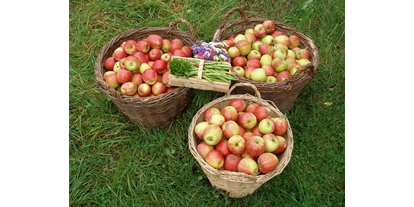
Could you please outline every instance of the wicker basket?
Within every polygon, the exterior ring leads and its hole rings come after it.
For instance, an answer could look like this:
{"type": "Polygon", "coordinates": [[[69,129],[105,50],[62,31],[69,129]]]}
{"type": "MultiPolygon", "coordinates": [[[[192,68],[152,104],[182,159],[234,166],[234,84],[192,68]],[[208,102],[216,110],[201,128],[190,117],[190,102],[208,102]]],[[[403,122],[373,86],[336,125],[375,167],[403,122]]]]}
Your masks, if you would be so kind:
{"type": "Polygon", "coordinates": [[[230,87],[229,91],[224,96],[213,101],[203,106],[196,114],[193,118],[190,126],[188,130],[189,148],[194,157],[200,165],[213,187],[214,187],[219,191],[233,198],[240,198],[251,194],[263,184],[267,181],[279,174],[280,174],[290,161],[293,148],[293,136],[289,121],[288,124],[288,130],[284,137],[287,142],[287,147],[285,151],[277,156],[279,159],[279,163],[277,167],[274,171],[264,174],[260,174],[256,176],[247,175],[247,174],[239,172],[234,172],[223,170],[218,170],[212,167],[201,157],[197,151],[197,146],[200,142],[200,140],[194,132],[195,125],[204,119],[203,115],[206,110],[211,107],[221,108],[229,104],[230,101],[235,98],[242,98],[247,104],[254,103],[268,107],[271,111],[271,116],[286,118],[271,101],[263,100],[259,92],[254,85],[247,83],[236,83],[230,87]],[[236,87],[250,87],[255,92],[255,96],[248,94],[229,95],[236,87]]]}
{"type": "MultiPolygon", "coordinates": [[[[316,71],[319,63],[318,50],[313,41],[313,40],[308,37],[294,28],[288,26],[274,20],[275,26],[275,30],[279,30],[288,35],[295,35],[299,37],[301,41],[300,48],[307,48],[311,54],[311,63],[304,66],[294,75],[282,82],[271,83],[263,82],[256,82],[240,76],[238,80],[231,82],[234,83],[241,82],[244,83],[250,83],[256,86],[256,88],[260,91],[262,98],[273,101],[280,110],[286,112],[291,109],[296,98],[307,83],[316,75],[316,71]],[[303,75],[299,76],[300,75],[303,71],[303,75]]],[[[243,9],[239,7],[229,10],[223,17],[221,23],[214,35],[213,40],[223,40],[232,35],[236,35],[243,32],[248,28],[252,28],[257,24],[262,23],[267,18],[254,18],[246,16],[243,9]],[[227,18],[236,11],[240,14],[241,19],[231,21],[226,23],[227,18]]],[[[233,92],[242,94],[247,93],[253,94],[255,92],[249,87],[239,87],[233,92]]]]}
{"type": "Polygon", "coordinates": [[[113,52],[120,44],[128,39],[133,39],[138,40],[146,38],[150,34],[157,34],[164,38],[170,39],[177,38],[181,39],[185,45],[191,46],[194,43],[195,39],[193,30],[190,24],[184,19],[178,19],[168,25],[170,27],[161,28],[157,27],[141,28],[131,30],[120,34],[104,45],[97,58],[94,68],[94,72],[96,76],[96,83],[100,86],[104,93],[108,95],[118,108],[134,123],[147,129],[156,128],[162,128],[168,126],[178,114],[182,112],[189,101],[192,93],[192,89],[184,87],[179,87],[167,93],[151,97],[136,98],[122,94],[107,84],[104,80],[103,76],[106,70],[103,66],[105,59],[111,56],[113,52]],[[177,30],[177,23],[182,23],[187,26],[190,34],[177,30]]]}

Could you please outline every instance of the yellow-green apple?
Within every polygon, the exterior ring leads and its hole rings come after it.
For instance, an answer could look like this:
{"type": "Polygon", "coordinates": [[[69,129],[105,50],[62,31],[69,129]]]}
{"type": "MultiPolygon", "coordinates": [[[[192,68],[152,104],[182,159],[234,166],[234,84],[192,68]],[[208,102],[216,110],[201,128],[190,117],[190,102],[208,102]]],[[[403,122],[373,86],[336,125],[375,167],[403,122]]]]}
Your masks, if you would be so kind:
{"type": "Polygon", "coordinates": [[[274,37],[274,43],[277,44],[285,44],[289,49],[290,44],[291,44],[287,35],[286,34],[282,34],[284,35],[281,35],[274,37]]]}
{"type": "Polygon", "coordinates": [[[125,61],[124,61],[126,69],[133,72],[136,71],[138,71],[141,64],[141,63],[138,58],[132,55],[128,55],[125,59],[125,61]]]}
{"type": "Polygon", "coordinates": [[[216,169],[223,167],[224,163],[224,159],[223,155],[219,152],[216,150],[214,149],[212,150],[206,154],[205,161],[211,166],[216,169]]]}
{"type": "Polygon", "coordinates": [[[216,150],[221,153],[224,157],[225,157],[232,153],[231,152],[228,147],[228,140],[226,139],[221,139],[219,142],[215,147],[216,150]]]}
{"type": "MultiPolygon", "coordinates": [[[[273,76],[275,72],[272,66],[270,65],[263,65],[261,68],[265,70],[267,77],[273,77],[273,76]]],[[[267,82],[267,79],[266,80],[267,82]]]]}
{"type": "Polygon", "coordinates": [[[137,57],[140,61],[142,63],[148,63],[149,60],[147,55],[146,55],[142,52],[138,51],[134,53],[133,56],[137,57]]]}
{"type": "Polygon", "coordinates": [[[225,121],[225,119],[223,115],[219,114],[215,114],[211,115],[211,116],[208,122],[210,123],[208,124],[214,124],[220,127],[222,126],[225,121]]]}
{"type": "Polygon", "coordinates": [[[144,63],[146,62],[142,63],[141,64],[139,70],[139,71],[142,75],[146,70],[151,69],[151,65],[150,67],[149,63],[144,63]]]}
{"type": "Polygon", "coordinates": [[[172,42],[168,39],[164,38],[163,40],[162,38],[162,44],[161,49],[163,53],[165,53],[169,52],[170,47],[171,43],[172,42]]]}
{"type": "Polygon", "coordinates": [[[253,70],[251,74],[251,78],[253,81],[260,82],[266,82],[267,76],[266,71],[262,68],[258,68],[254,70],[253,70]]]}
{"type": "Polygon", "coordinates": [[[287,68],[287,62],[283,59],[278,58],[274,58],[272,61],[271,65],[275,70],[275,72],[280,73],[278,72],[285,71],[287,68]]]}
{"type": "Polygon", "coordinates": [[[267,34],[266,30],[265,29],[263,26],[263,24],[256,24],[253,29],[254,29],[254,33],[257,38],[261,38],[267,34]]]}
{"type": "Polygon", "coordinates": [[[263,136],[263,134],[259,131],[258,124],[256,126],[251,129],[251,132],[256,136],[263,136]]]}
{"type": "Polygon", "coordinates": [[[184,45],[181,49],[186,55],[186,57],[192,57],[192,50],[190,46],[184,45]]]}
{"type": "Polygon", "coordinates": [[[234,135],[239,135],[240,133],[240,128],[238,124],[234,121],[232,120],[228,120],[223,123],[222,128],[223,136],[228,139],[234,135]]]}
{"type": "Polygon", "coordinates": [[[136,47],[136,51],[138,51],[144,53],[148,53],[151,48],[151,47],[147,40],[146,39],[142,39],[138,41],[137,40],[136,47]]]}
{"type": "Polygon", "coordinates": [[[239,162],[237,169],[238,172],[242,172],[246,174],[255,176],[259,173],[258,166],[255,160],[251,159],[252,158],[244,157],[246,158],[242,158],[239,162]]]}
{"type": "Polygon", "coordinates": [[[252,44],[246,40],[242,40],[244,39],[237,41],[235,44],[235,45],[240,51],[240,55],[243,56],[247,56],[249,52],[250,52],[252,48],[252,44]]]}
{"type": "Polygon", "coordinates": [[[272,37],[276,37],[277,36],[285,34],[283,32],[279,30],[275,30],[275,31],[271,33],[272,37]]]}
{"type": "Polygon", "coordinates": [[[198,123],[197,123],[194,128],[194,132],[199,139],[202,140],[203,140],[204,131],[209,124],[207,121],[202,121],[198,123]]]}
{"type": "Polygon", "coordinates": [[[255,67],[247,66],[244,70],[244,77],[248,79],[251,79],[251,75],[252,71],[256,69],[255,67]]]}
{"type": "Polygon", "coordinates": [[[290,75],[292,76],[300,69],[301,69],[302,66],[299,64],[295,64],[297,65],[292,66],[289,70],[290,75]]]}
{"type": "Polygon", "coordinates": [[[270,118],[266,118],[262,119],[259,123],[258,128],[260,132],[260,133],[265,134],[273,133],[275,129],[275,125],[273,120],[270,118]]]}
{"type": "Polygon", "coordinates": [[[113,68],[116,62],[118,62],[113,58],[115,57],[107,57],[109,58],[105,59],[104,64],[104,68],[109,71],[113,71],[113,68]]]}
{"type": "Polygon", "coordinates": [[[156,60],[155,60],[153,64],[152,69],[156,71],[156,73],[161,75],[165,72],[166,72],[168,68],[167,69],[167,64],[164,60],[158,59],[156,60]]]}
{"type": "Polygon", "coordinates": [[[238,155],[234,154],[230,154],[225,157],[224,165],[224,169],[229,171],[236,172],[237,172],[237,168],[239,161],[240,163],[241,157],[238,155]]]}
{"type": "Polygon", "coordinates": [[[269,107],[259,105],[254,111],[253,114],[254,114],[256,118],[259,123],[264,119],[269,117],[270,111],[268,108],[269,107]]]}
{"type": "Polygon", "coordinates": [[[171,58],[171,54],[169,53],[165,53],[161,55],[160,59],[164,61],[164,62],[168,64],[171,58]]]}
{"type": "Polygon", "coordinates": [[[273,133],[276,135],[282,136],[283,135],[287,132],[288,128],[288,121],[286,119],[279,117],[273,117],[271,118],[275,126],[273,133]]]}
{"type": "Polygon", "coordinates": [[[271,83],[276,83],[277,81],[276,77],[274,76],[268,76],[266,80],[266,82],[271,83]]]}
{"type": "Polygon", "coordinates": [[[257,135],[252,137],[246,142],[246,146],[245,148],[249,155],[254,156],[252,157],[257,157],[259,156],[265,152],[265,142],[263,138],[257,135]]]}
{"type": "Polygon", "coordinates": [[[273,45],[273,40],[274,38],[269,34],[266,35],[261,38],[261,42],[265,44],[272,45],[273,45]]]}
{"type": "Polygon", "coordinates": [[[138,73],[133,73],[132,79],[131,82],[132,82],[137,86],[139,86],[142,82],[143,84],[142,74],[138,73]]]}
{"type": "Polygon", "coordinates": [[[150,95],[151,93],[151,86],[146,83],[142,83],[138,86],[137,90],[138,94],[142,97],[145,97],[150,95]]]}
{"type": "Polygon", "coordinates": [[[154,61],[160,59],[162,54],[164,53],[160,50],[162,49],[154,48],[152,48],[148,53],[149,57],[149,61],[150,60],[154,61]]]}
{"type": "Polygon", "coordinates": [[[251,42],[251,44],[257,40],[257,37],[252,33],[247,33],[248,34],[245,34],[246,39],[250,44],[251,42]]]}
{"type": "Polygon", "coordinates": [[[226,105],[228,106],[224,106],[221,110],[221,114],[225,118],[225,122],[226,121],[230,120],[237,121],[238,116],[238,112],[236,108],[230,105],[226,105]]]}
{"type": "Polygon", "coordinates": [[[258,157],[257,162],[259,171],[262,173],[267,173],[271,172],[276,169],[277,166],[279,161],[277,156],[274,154],[270,152],[266,152],[264,153],[258,157]]]}
{"type": "Polygon", "coordinates": [[[254,59],[260,60],[262,54],[257,50],[252,49],[247,56],[247,59],[248,61],[254,59]]]}
{"type": "Polygon", "coordinates": [[[118,82],[121,84],[128,82],[130,82],[132,79],[132,74],[133,76],[132,72],[126,69],[120,69],[117,73],[117,77],[116,77],[118,82]]]}
{"type": "Polygon", "coordinates": [[[246,66],[248,67],[252,67],[256,69],[256,68],[260,68],[261,67],[260,58],[258,59],[252,59],[247,61],[246,66]]]}
{"type": "Polygon", "coordinates": [[[124,47],[119,47],[115,49],[112,56],[116,61],[122,60],[121,59],[126,57],[127,55],[127,54],[123,48],[124,47]]]}
{"type": "Polygon", "coordinates": [[[133,96],[137,91],[137,86],[132,82],[126,82],[121,85],[121,93],[126,95],[133,96]]]}
{"type": "Polygon", "coordinates": [[[287,68],[289,69],[293,66],[298,64],[296,60],[296,58],[292,57],[286,57],[285,62],[286,60],[287,68]]]}
{"type": "Polygon", "coordinates": [[[294,35],[291,35],[288,37],[291,44],[290,44],[289,48],[299,47],[300,43],[300,38],[298,36],[294,35]]]}
{"type": "Polygon", "coordinates": [[[231,70],[233,70],[231,71],[237,73],[239,76],[244,77],[245,75],[245,73],[243,67],[239,66],[234,66],[234,68],[233,66],[231,70]]]}
{"type": "Polygon", "coordinates": [[[256,116],[253,113],[249,112],[239,112],[237,123],[241,126],[246,129],[252,129],[255,125],[256,127],[257,120],[256,116]]]}
{"type": "Polygon", "coordinates": [[[276,155],[281,153],[285,151],[287,147],[287,143],[286,139],[282,136],[276,135],[277,138],[279,142],[278,148],[274,151],[273,150],[274,155],[275,153],[276,155]]]}
{"type": "Polygon", "coordinates": [[[209,124],[205,129],[204,131],[203,140],[208,144],[212,146],[214,146],[221,140],[223,135],[222,134],[222,130],[220,126],[213,124],[209,124]]]}
{"type": "Polygon", "coordinates": [[[252,33],[250,34],[254,34],[254,29],[252,28],[248,28],[245,30],[245,34],[252,33]]]}
{"type": "Polygon", "coordinates": [[[148,42],[149,43],[151,48],[156,49],[161,49],[162,47],[163,39],[160,35],[156,34],[151,34],[146,38],[148,42]]]}
{"type": "Polygon", "coordinates": [[[151,90],[153,94],[158,95],[165,93],[167,88],[166,87],[161,81],[159,81],[155,82],[151,87],[151,90]]]}
{"type": "Polygon", "coordinates": [[[278,148],[279,142],[275,134],[271,133],[270,133],[262,136],[262,137],[265,141],[265,152],[273,152],[278,148]]]}
{"type": "Polygon", "coordinates": [[[284,81],[284,80],[289,78],[291,76],[289,72],[287,71],[282,71],[280,72],[276,75],[276,78],[279,83],[280,82],[284,81]]]}
{"type": "Polygon", "coordinates": [[[171,86],[169,83],[169,75],[170,73],[168,69],[165,73],[164,71],[164,74],[162,74],[161,82],[164,83],[164,84],[167,88],[171,86]]]}
{"type": "Polygon", "coordinates": [[[301,64],[299,65],[303,66],[311,63],[310,60],[306,59],[300,59],[296,61],[299,63],[297,64],[301,64]]]}
{"type": "Polygon", "coordinates": [[[296,59],[296,56],[294,52],[292,51],[294,50],[288,49],[286,57],[287,58],[291,57],[292,58],[296,59]]]}
{"type": "Polygon", "coordinates": [[[120,63],[118,60],[114,65],[113,70],[114,72],[118,73],[121,68],[120,63]]]}
{"type": "Polygon", "coordinates": [[[238,34],[234,37],[233,42],[235,45],[238,41],[243,40],[247,41],[247,39],[245,35],[240,33],[241,34],[238,34]]]}
{"type": "Polygon", "coordinates": [[[255,103],[251,103],[247,106],[246,111],[247,112],[254,113],[254,112],[257,108],[257,107],[261,106],[259,104],[255,103]]]}
{"type": "Polygon", "coordinates": [[[263,54],[260,59],[261,66],[266,65],[270,65],[272,64],[272,60],[273,60],[271,55],[267,54],[263,54]]]}
{"type": "Polygon", "coordinates": [[[151,85],[155,84],[155,83],[157,80],[157,75],[158,75],[156,71],[152,69],[147,69],[147,71],[146,69],[142,75],[143,81],[148,84],[151,85]]]}
{"type": "Polygon", "coordinates": [[[232,66],[236,66],[245,67],[247,64],[247,58],[244,56],[240,56],[236,57],[231,60],[232,64],[232,66]]]}
{"type": "Polygon", "coordinates": [[[274,44],[273,49],[273,51],[275,51],[279,49],[282,49],[286,51],[287,53],[289,49],[285,44],[277,43],[278,44],[274,44]]]}
{"type": "Polygon", "coordinates": [[[213,150],[214,148],[214,146],[211,146],[207,144],[204,142],[200,142],[197,146],[197,148],[196,149],[200,156],[205,160],[207,153],[213,150]]]}
{"type": "Polygon", "coordinates": [[[274,32],[275,30],[275,23],[271,20],[265,20],[262,24],[268,35],[269,34],[270,34],[274,32]]]}
{"type": "Polygon", "coordinates": [[[123,46],[125,51],[128,55],[132,55],[137,51],[136,48],[136,44],[137,42],[133,39],[128,39],[127,41],[126,39],[124,46],[123,46]]]}
{"type": "Polygon", "coordinates": [[[260,45],[264,44],[259,40],[258,40],[252,43],[252,49],[255,50],[259,51],[259,49],[260,45]]]}
{"type": "Polygon", "coordinates": [[[227,51],[229,55],[232,59],[236,57],[240,56],[240,51],[237,47],[233,46],[231,47],[227,50],[227,51]]]}
{"type": "Polygon", "coordinates": [[[244,111],[247,105],[245,101],[241,98],[233,98],[229,103],[229,105],[234,107],[237,111],[237,112],[241,112],[244,111]]]}
{"type": "Polygon", "coordinates": [[[287,56],[287,52],[285,50],[281,49],[279,49],[275,50],[272,54],[272,58],[274,59],[275,58],[279,58],[284,60],[284,58],[285,60],[287,56]]]}
{"type": "Polygon", "coordinates": [[[218,108],[214,107],[210,107],[212,108],[209,108],[205,111],[203,117],[205,122],[206,121],[208,122],[210,118],[213,114],[221,114],[221,112],[218,108]]]}
{"type": "Polygon", "coordinates": [[[228,139],[228,148],[231,152],[232,153],[238,155],[242,154],[245,151],[246,143],[245,139],[240,135],[234,135],[228,139]]]}
{"type": "Polygon", "coordinates": [[[117,73],[113,71],[106,71],[104,74],[104,79],[107,84],[112,87],[116,89],[117,88],[119,87],[119,82],[117,80],[117,73]]]}

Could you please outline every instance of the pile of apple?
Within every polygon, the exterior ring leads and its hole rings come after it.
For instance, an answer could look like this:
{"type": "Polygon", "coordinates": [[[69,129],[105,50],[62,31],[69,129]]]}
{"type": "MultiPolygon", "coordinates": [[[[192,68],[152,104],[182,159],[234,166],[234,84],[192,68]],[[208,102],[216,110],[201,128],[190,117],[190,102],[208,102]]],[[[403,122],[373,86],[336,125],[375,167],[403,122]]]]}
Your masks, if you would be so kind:
{"type": "Polygon", "coordinates": [[[129,39],[121,43],[120,46],[115,49],[111,57],[108,57],[104,62],[104,67],[106,71],[104,74],[104,79],[107,84],[119,91],[123,94],[136,97],[156,96],[173,90],[175,87],[168,85],[168,77],[169,71],[168,64],[172,56],[188,57],[192,57],[192,52],[191,47],[184,45],[183,41],[177,38],[171,40],[164,38],[157,34],[149,34],[147,37],[139,40],[129,39]]]}
{"type": "Polygon", "coordinates": [[[287,79],[296,73],[301,67],[310,63],[311,53],[307,48],[300,48],[300,38],[295,35],[288,35],[279,30],[275,30],[275,23],[271,20],[265,20],[263,23],[254,25],[254,27],[246,29],[244,34],[232,35],[222,41],[228,44],[226,48],[230,56],[232,65],[232,70],[241,76],[257,82],[281,82],[287,79]]]}
{"type": "Polygon", "coordinates": [[[285,138],[288,128],[288,122],[286,119],[272,115],[271,111],[268,107],[253,103],[247,104],[242,98],[233,98],[228,104],[221,108],[211,107],[204,112],[202,121],[198,122],[194,128],[194,133],[198,137],[199,141],[196,148],[200,156],[212,167],[219,170],[225,170],[235,172],[242,172],[251,175],[265,174],[274,171],[278,165],[279,161],[278,155],[286,150],[287,142],[285,138]]]}

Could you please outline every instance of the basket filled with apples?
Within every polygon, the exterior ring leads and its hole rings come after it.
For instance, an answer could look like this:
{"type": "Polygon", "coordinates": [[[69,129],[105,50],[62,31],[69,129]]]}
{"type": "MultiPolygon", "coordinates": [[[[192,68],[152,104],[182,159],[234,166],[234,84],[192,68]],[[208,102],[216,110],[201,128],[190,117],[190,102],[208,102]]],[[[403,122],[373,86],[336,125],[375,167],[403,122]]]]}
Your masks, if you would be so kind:
{"type": "Polygon", "coordinates": [[[175,117],[184,110],[191,97],[192,89],[185,87],[175,87],[168,84],[168,77],[169,71],[168,64],[172,56],[192,57],[192,52],[190,46],[194,44],[195,38],[193,30],[191,26],[186,20],[180,18],[170,23],[168,27],[148,27],[133,29],[118,35],[104,45],[99,54],[95,62],[94,71],[97,83],[103,91],[121,111],[125,115],[134,123],[148,129],[165,127],[171,124],[175,117]],[[177,30],[177,23],[182,23],[188,28],[188,32],[177,30]]]}
{"type": "MultiPolygon", "coordinates": [[[[220,24],[214,35],[213,40],[218,40],[224,42],[228,45],[227,50],[231,58],[232,70],[239,78],[231,83],[241,82],[254,84],[259,91],[264,99],[273,101],[280,110],[286,112],[292,108],[295,100],[307,83],[311,81],[316,74],[317,69],[319,62],[318,50],[312,39],[307,36],[296,29],[279,22],[265,18],[260,18],[248,17],[242,8],[237,7],[230,10],[224,15],[220,24]],[[227,18],[236,12],[240,13],[240,19],[238,19],[227,22],[227,18]]],[[[255,92],[249,87],[239,87],[233,92],[238,93],[248,93],[252,94],[255,92]]]]}
{"type": "Polygon", "coordinates": [[[272,101],[262,99],[260,93],[255,86],[249,83],[235,83],[224,96],[204,105],[193,118],[188,131],[188,142],[190,151],[201,167],[213,187],[232,198],[240,198],[252,194],[263,184],[282,172],[290,161],[293,148],[293,134],[287,117],[276,107],[272,101]],[[255,96],[247,93],[231,95],[232,91],[238,87],[251,87],[255,92],[255,96]]]}

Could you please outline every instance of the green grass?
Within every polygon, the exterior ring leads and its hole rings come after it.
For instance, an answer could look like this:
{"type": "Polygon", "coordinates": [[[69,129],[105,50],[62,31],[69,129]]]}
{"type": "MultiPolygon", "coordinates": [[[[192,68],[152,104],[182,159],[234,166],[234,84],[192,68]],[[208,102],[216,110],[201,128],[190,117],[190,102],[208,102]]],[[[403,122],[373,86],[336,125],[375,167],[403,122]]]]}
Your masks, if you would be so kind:
{"type": "MultiPolygon", "coordinates": [[[[69,87],[69,151],[69,206],[270,206],[345,206],[345,1],[313,1],[309,0],[277,1],[225,1],[221,0],[207,1],[202,0],[168,1],[104,1],[100,0],[86,1],[71,0],[69,22],[69,87]],[[246,13],[258,17],[273,19],[295,28],[312,38],[319,49],[320,62],[317,74],[302,91],[295,102],[294,108],[287,113],[293,131],[295,143],[291,161],[282,173],[265,183],[251,195],[238,199],[234,199],[221,194],[214,189],[189,150],[187,132],[192,118],[203,105],[224,94],[208,91],[195,91],[188,106],[168,128],[147,130],[130,122],[95,83],[94,63],[103,45],[118,34],[134,28],[147,27],[165,27],[177,18],[184,18],[192,25],[197,39],[210,41],[219,25],[222,17],[229,9],[246,4],[246,13]]],[[[179,29],[186,31],[185,26],[179,24],[179,29]]],[[[238,15],[232,15],[229,20],[238,18],[238,15]]]]}

